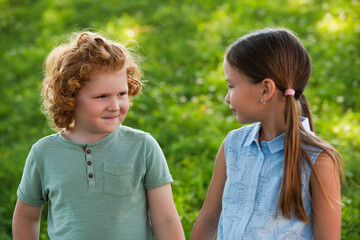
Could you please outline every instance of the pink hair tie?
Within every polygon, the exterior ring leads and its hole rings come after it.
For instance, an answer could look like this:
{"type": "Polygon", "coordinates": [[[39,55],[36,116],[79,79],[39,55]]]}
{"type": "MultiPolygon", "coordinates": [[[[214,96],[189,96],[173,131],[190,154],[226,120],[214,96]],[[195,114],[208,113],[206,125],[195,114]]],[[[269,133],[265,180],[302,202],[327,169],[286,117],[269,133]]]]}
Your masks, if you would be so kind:
{"type": "Polygon", "coordinates": [[[284,96],[288,96],[289,95],[294,96],[295,94],[295,90],[293,89],[287,89],[286,91],[285,89],[284,96]]]}

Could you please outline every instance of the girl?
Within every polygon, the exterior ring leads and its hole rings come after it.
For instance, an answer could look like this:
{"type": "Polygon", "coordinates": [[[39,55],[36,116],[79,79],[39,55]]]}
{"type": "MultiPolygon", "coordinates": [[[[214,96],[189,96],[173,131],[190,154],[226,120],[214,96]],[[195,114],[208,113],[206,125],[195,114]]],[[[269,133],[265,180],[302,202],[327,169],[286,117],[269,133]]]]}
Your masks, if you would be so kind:
{"type": "Polygon", "coordinates": [[[33,145],[26,161],[22,179],[17,192],[18,198],[13,217],[13,239],[38,239],[40,218],[43,203],[48,202],[48,234],[51,239],[154,239],[153,231],[157,239],[184,239],[184,233],[173,201],[170,183],[172,179],[163,154],[158,144],[150,134],[121,125],[129,109],[130,98],[135,96],[141,91],[140,70],[123,45],[111,41],[91,32],[83,32],[68,44],[57,47],[49,55],[46,64],[46,75],[42,84],[44,102],[56,128],[66,129],[44,138],[33,145]]]}
{"type": "Polygon", "coordinates": [[[338,153],[332,146],[315,136],[310,110],[303,93],[311,73],[310,57],[304,47],[291,31],[284,29],[265,29],[243,36],[228,48],[224,62],[224,70],[229,89],[225,99],[240,124],[255,123],[230,132],[223,142],[216,157],[213,175],[204,204],[195,222],[191,239],[214,239],[217,233],[217,239],[313,239],[340,239],[341,213],[340,197],[341,159],[338,153]]]}

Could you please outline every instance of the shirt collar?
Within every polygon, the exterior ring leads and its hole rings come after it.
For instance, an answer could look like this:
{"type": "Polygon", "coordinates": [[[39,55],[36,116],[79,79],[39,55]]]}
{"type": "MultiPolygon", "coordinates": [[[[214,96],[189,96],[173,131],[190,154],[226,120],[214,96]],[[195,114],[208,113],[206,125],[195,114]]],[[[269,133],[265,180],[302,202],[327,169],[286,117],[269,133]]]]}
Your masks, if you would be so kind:
{"type": "MultiPolygon", "coordinates": [[[[262,142],[263,144],[268,146],[269,150],[272,154],[275,153],[284,149],[284,133],[282,133],[282,134],[271,140],[266,142],[264,141],[262,142]]],[[[249,134],[244,144],[244,146],[248,146],[254,142],[259,146],[260,146],[259,141],[258,143],[259,136],[259,132],[261,128],[261,123],[256,123],[249,134]]],[[[306,131],[312,133],[310,129],[309,119],[305,117],[301,117],[301,121],[302,125],[306,131]]]]}
{"type": "Polygon", "coordinates": [[[248,146],[253,142],[259,143],[258,142],[259,136],[259,132],[261,128],[261,123],[255,123],[251,131],[246,139],[245,144],[244,142],[244,146],[248,146]]]}
{"type": "Polygon", "coordinates": [[[57,134],[60,138],[60,140],[66,143],[73,145],[77,145],[82,147],[85,146],[94,146],[102,143],[107,141],[117,134],[118,131],[120,131],[120,129],[122,126],[121,124],[116,130],[110,133],[101,139],[94,143],[90,143],[84,144],[77,143],[70,140],[69,140],[63,136],[61,132],[58,132],[57,134]]]}

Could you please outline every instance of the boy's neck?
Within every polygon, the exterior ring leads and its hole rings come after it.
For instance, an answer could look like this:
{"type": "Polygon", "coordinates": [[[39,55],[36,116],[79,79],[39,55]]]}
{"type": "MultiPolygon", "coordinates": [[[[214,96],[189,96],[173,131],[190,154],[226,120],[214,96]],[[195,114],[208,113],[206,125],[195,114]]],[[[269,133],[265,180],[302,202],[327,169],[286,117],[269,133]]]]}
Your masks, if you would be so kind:
{"type": "Polygon", "coordinates": [[[91,136],[87,136],[77,133],[76,131],[70,130],[71,131],[61,132],[62,136],[71,141],[75,143],[82,144],[95,143],[97,142],[109,134],[110,133],[92,134],[91,136]]]}

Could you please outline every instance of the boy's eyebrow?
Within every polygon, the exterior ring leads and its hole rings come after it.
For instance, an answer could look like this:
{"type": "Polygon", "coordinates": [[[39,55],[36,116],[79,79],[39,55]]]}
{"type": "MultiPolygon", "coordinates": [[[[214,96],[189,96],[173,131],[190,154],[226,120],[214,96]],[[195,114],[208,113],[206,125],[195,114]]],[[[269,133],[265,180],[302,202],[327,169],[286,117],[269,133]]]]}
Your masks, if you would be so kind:
{"type": "MultiPolygon", "coordinates": [[[[114,93],[112,92],[97,92],[97,95],[108,95],[114,93]]],[[[129,90],[129,88],[123,88],[125,89],[121,89],[115,92],[128,92],[129,90]]]]}
{"type": "Polygon", "coordinates": [[[119,90],[120,92],[125,91],[129,91],[129,88],[126,88],[119,90]]]}

